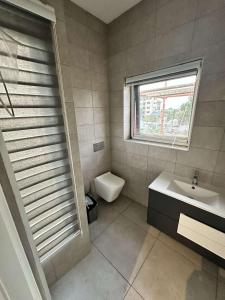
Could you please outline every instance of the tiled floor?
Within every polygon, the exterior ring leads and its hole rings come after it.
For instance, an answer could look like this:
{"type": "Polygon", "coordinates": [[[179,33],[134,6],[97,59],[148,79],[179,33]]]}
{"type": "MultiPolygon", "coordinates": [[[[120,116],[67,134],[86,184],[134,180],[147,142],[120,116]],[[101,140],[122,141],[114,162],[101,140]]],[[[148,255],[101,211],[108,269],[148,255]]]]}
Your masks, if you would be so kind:
{"type": "Polygon", "coordinates": [[[117,300],[123,299],[130,300],[148,299],[153,300],[225,300],[225,271],[217,267],[197,254],[146,223],[146,208],[122,196],[110,205],[104,202],[99,206],[99,219],[90,226],[92,245],[91,253],[52,287],[51,292],[54,300],[117,300]]]}

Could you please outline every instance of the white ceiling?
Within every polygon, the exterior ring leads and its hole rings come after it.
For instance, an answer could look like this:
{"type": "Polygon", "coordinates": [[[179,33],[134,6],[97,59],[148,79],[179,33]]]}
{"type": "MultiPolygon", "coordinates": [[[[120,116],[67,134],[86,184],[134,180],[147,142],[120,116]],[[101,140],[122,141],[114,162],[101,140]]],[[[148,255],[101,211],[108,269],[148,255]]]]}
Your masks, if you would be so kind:
{"type": "Polygon", "coordinates": [[[109,23],[138,3],[142,0],[70,0],[72,1],[78,5],[107,24],[109,23]]]}

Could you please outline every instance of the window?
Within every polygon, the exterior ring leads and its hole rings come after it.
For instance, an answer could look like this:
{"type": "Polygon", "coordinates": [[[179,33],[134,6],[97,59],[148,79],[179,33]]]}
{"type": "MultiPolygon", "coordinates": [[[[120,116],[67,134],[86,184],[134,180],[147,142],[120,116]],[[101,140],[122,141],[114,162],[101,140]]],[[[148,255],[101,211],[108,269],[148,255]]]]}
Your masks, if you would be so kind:
{"type": "Polygon", "coordinates": [[[131,77],[126,79],[126,84],[130,86],[131,96],[131,138],[137,140],[143,140],[166,145],[183,147],[184,148],[189,148],[196,103],[197,93],[201,69],[201,60],[184,64],[141,75],[131,77]]]}

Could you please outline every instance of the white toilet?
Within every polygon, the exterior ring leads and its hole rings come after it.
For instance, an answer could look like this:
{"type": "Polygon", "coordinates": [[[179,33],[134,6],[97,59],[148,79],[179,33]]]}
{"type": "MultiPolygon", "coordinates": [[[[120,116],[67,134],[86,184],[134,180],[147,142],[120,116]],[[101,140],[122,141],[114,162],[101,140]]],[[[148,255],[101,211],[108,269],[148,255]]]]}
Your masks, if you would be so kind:
{"type": "Polygon", "coordinates": [[[106,173],[101,175],[95,178],[94,181],[96,193],[102,198],[108,202],[111,202],[115,200],[119,195],[125,183],[125,180],[109,172],[106,173]]]}

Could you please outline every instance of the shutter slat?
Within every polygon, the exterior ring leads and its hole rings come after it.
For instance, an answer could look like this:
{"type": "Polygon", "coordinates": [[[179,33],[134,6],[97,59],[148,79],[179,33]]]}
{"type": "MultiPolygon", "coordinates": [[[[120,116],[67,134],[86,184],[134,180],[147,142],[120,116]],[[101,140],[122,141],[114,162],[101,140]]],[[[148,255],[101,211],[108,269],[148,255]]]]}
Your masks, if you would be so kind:
{"type": "Polygon", "coordinates": [[[29,159],[20,160],[15,162],[14,161],[12,165],[15,172],[18,172],[32,167],[39,166],[43,164],[55,161],[60,159],[64,159],[67,158],[67,152],[65,151],[56,151],[58,152],[54,152],[42,155],[35,157],[33,157],[31,161],[30,157],[29,159]]]}
{"type": "Polygon", "coordinates": [[[33,176],[31,176],[25,179],[18,181],[18,186],[20,190],[22,190],[29,187],[37,184],[44,181],[57,176],[67,174],[70,170],[69,166],[67,165],[63,165],[62,167],[56,168],[52,170],[46,171],[33,176]]]}
{"type": "Polygon", "coordinates": [[[45,242],[42,243],[44,244],[40,244],[37,248],[39,256],[41,257],[44,255],[57,245],[66,238],[73,234],[73,236],[78,229],[79,231],[79,227],[76,225],[78,224],[72,224],[65,227],[51,238],[51,239],[45,242]]]}
{"type": "Polygon", "coordinates": [[[6,32],[6,40],[10,41],[10,42],[12,41],[11,36],[15,42],[22,45],[29,46],[29,47],[43,50],[47,52],[52,52],[52,45],[46,41],[45,41],[42,39],[37,38],[30,35],[19,32],[5,27],[1,27],[5,34],[6,32]],[[9,37],[7,37],[8,34],[9,37]]]}
{"type": "Polygon", "coordinates": [[[75,228],[74,230],[75,231],[70,234],[69,234],[60,241],[57,242],[55,246],[51,247],[45,254],[40,255],[40,252],[39,254],[41,262],[45,261],[47,259],[52,255],[59,249],[63,247],[63,246],[67,244],[77,236],[81,233],[79,226],[79,223],[75,228]]]}
{"type": "Polygon", "coordinates": [[[70,200],[64,202],[56,206],[34,218],[29,222],[31,227],[32,232],[34,233],[53,221],[55,220],[64,214],[70,211],[71,211],[74,206],[74,202],[71,198],[70,200]]]}
{"type": "MultiPolygon", "coordinates": [[[[29,220],[30,220],[34,218],[40,214],[48,210],[61,203],[73,198],[73,191],[71,190],[70,192],[62,194],[61,196],[52,198],[52,195],[58,194],[57,193],[57,192],[47,196],[36,201],[26,206],[25,209],[29,220]],[[42,199],[46,199],[48,201],[44,202],[43,201],[45,200],[42,199]]],[[[68,187],[65,189],[61,189],[64,190],[69,189],[72,187],[68,187]]],[[[61,191],[60,189],[58,192],[61,191]]]]}
{"type": "Polygon", "coordinates": [[[19,181],[27,178],[44,172],[61,167],[69,164],[68,158],[63,160],[56,161],[48,164],[43,164],[43,165],[32,168],[19,172],[15,174],[17,182],[18,181],[19,181]]]}
{"type": "Polygon", "coordinates": [[[63,144],[58,144],[47,146],[36,148],[35,147],[35,151],[32,149],[20,151],[12,153],[9,154],[12,163],[16,161],[30,158],[34,157],[39,156],[50,153],[55,152],[66,150],[66,145],[65,143],[63,144]]]}
{"type": "Polygon", "coordinates": [[[72,183],[71,179],[69,180],[67,180],[59,182],[57,184],[49,186],[43,189],[38,191],[39,192],[33,193],[31,194],[26,197],[23,198],[23,201],[25,206],[38,200],[51,194],[52,193],[54,193],[66,187],[68,187],[72,185],[72,183]]]}
{"type": "Polygon", "coordinates": [[[4,139],[4,140],[8,142],[9,141],[23,139],[37,137],[49,135],[59,134],[63,132],[64,132],[64,127],[60,126],[62,127],[56,126],[58,127],[49,127],[45,128],[33,129],[17,130],[3,133],[4,139]]]}
{"type": "MultiPolygon", "coordinates": [[[[22,118],[37,117],[54,116],[58,114],[61,114],[61,110],[57,108],[42,108],[44,109],[38,108],[14,108],[15,116],[16,117],[24,117],[22,118]]],[[[12,118],[4,108],[0,108],[0,118],[12,118]]]]}
{"type": "Polygon", "coordinates": [[[59,182],[60,182],[71,179],[70,178],[70,173],[66,173],[68,174],[65,174],[51,178],[47,180],[45,180],[39,183],[32,185],[32,186],[21,190],[21,194],[22,198],[26,197],[41,190],[45,189],[45,188],[50,186],[55,185],[59,182]]]}
{"type": "Polygon", "coordinates": [[[0,126],[3,132],[6,131],[18,129],[35,128],[39,128],[52,126],[57,125],[62,125],[63,122],[61,114],[56,116],[43,117],[31,118],[13,118],[1,119],[1,116],[0,119],[0,126]]]}
{"type": "Polygon", "coordinates": [[[53,135],[38,137],[26,139],[19,140],[7,142],[6,146],[9,153],[18,151],[27,150],[33,148],[33,149],[38,147],[45,146],[53,144],[65,143],[65,137],[62,133],[61,135],[53,135]]]}
{"type": "Polygon", "coordinates": [[[28,46],[20,45],[19,44],[17,54],[20,59],[30,60],[42,62],[43,63],[52,64],[55,62],[54,57],[54,56],[52,53],[44,51],[40,49],[35,49],[28,46]]]}
{"type": "MultiPolygon", "coordinates": [[[[59,98],[57,97],[40,96],[20,95],[10,95],[10,99],[13,106],[15,108],[40,107],[44,108],[47,107],[59,107],[60,105],[59,98]]],[[[8,103],[8,99],[6,95],[1,95],[1,98],[4,103],[9,107],[8,103]]],[[[0,107],[2,107],[2,105],[0,102],[0,107]]]]}
{"type": "MultiPolygon", "coordinates": [[[[56,75],[56,73],[55,66],[46,64],[43,64],[39,62],[34,62],[22,59],[17,59],[14,64],[11,57],[4,55],[0,55],[0,67],[3,74],[3,75],[9,73],[10,71],[13,72],[17,71],[17,75],[19,78],[19,71],[23,71],[30,72],[36,74],[56,75]]],[[[8,79],[6,79],[8,78],[3,76],[4,79],[7,84],[8,79]]],[[[1,49],[0,47],[0,51],[1,53],[1,49]]],[[[18,79],[17,77],[17,81],[19,81],[18,79]]]]}
{"type": "MultiPolygon", "coordinates": [[[[19,95],[44,96],[59,96],[58,89],[59,88],[46,87],[30,85],[21,84],[7,83],[7,88],[10,95],[19,95]]],[[[6,95],[5,94],[5,89],[2,83],[0,83],[0,94],[6,95]]]]}
{"type": "Polygon", "coordinates": [[[50,237],[57,232],[70,223],[74,223],[76,215],[74,211],[72,212],[66,213],[66,214],[57,219],[51,223],[47,225],[33,235],[34,237],[35,244],[37,245],[44,241],[45,240],[50,237]]]}

